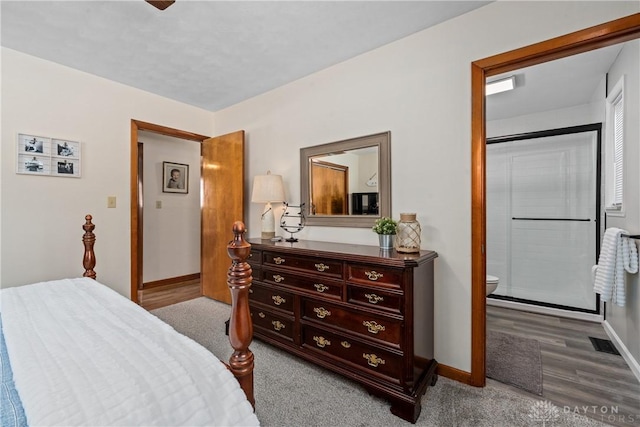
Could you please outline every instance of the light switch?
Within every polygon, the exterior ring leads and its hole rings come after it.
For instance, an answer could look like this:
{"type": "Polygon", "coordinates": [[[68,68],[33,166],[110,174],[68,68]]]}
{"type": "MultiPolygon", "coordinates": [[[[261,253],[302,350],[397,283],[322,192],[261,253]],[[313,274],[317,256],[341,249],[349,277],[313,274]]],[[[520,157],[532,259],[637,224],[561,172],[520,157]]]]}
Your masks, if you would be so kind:
{"type": "Polygon", "coordinates": [[[162,202],[161,200],[157,200],[156,203],[156,209],[161,209],[162,207],[162,202]]]}
{"type": "Polygon", "coordinates": [[[107,201],[107,208],[116,208],[116,197],[114,196],[108,196],[107,201]]]}

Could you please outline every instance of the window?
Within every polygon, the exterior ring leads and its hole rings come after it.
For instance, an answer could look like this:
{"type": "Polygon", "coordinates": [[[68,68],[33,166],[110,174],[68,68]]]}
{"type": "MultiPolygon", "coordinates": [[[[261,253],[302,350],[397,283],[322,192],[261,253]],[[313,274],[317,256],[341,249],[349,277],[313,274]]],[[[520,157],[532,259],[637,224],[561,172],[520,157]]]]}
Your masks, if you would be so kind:
{"type": "Polygon", "coordinates": [[[623,211],[624,145],[624,76],[619,80],[611,91],[606,100],[606,151],[605,155],[606,161],[605,172],[606,176],[605,201],[605,205],[606,209],[609,214],[618,212],[623,215],[623,211]]]}

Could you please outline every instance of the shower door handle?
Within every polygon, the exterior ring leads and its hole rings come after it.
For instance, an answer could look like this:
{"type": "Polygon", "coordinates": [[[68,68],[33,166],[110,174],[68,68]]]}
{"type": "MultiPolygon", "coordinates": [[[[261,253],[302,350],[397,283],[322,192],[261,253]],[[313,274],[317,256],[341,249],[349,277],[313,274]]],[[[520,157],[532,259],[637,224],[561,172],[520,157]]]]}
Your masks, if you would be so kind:
{"type": "Polygon", "coordinates": [[[575,221],[588,222],[593,220],[588,218],[587,219],[575,218],[528,218],[512,217],[512,220],[517,220],[538,221],[575,221]]]}

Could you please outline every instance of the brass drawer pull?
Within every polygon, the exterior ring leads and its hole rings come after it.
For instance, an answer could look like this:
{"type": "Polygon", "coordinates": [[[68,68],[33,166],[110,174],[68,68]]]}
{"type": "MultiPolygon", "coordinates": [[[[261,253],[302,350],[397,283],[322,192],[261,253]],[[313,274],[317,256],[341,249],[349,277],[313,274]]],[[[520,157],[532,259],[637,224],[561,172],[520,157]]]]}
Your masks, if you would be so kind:
{"type": "Polygon", "coordinates": [[[314,336],[313,339],[316,343],[319,348],[323,348],[326,346],[330,346],[331,344],[331,342],[323,337],[321,336],[314,336]]]}
{"type": "Polygon", "coordinates": [[[381,331],[385,331],[385,326],[381,325],[376,322],[372,320],[373,321],[363,321],[363,326],[366,326],[369,332],[373,334],[376,334],[381,331]]]}
{"type": "Polygon", "coordinates": [[[377,355],[373,354],[369,354],[363,353],[363,357],[367,360],[368,365],[372,366],[373,367],[378,367],[378,365],[383,365],[385,364],[385,360],[378,357],[377,355]]]}
{"type": "Polygon", "coordinates": [[[274,258],[273,259],[274,263],[278,265],[283,264],[285,261],[286,260],[280,257],[276,257],[274,258]]]}
{"type": "Polygon", "coordinates": [[[275,320],[276,321],[272,321],[272,324],[274,328],[274,330],[279,331],[285,328],[285,325],[279,321],[275,320]]]}
{"type": "Polygon", "coordinates": [[[331,312],[322,307],[318,307],[313,310],[316,314],[318,318],[323,319],[326,317],[331,315],[331,312]]]}
{"type": "Polygon", "coordinates": [[[266,316],[263,312],[259,312],[258,315],[259,317],[264,319],[266,316]]]}
{"type": "Polygon", "coordinates": [[[350,348],[351,346],[351,344],[347,341],[342,341],[341,344],[344,348],[350,348]]]}
{"type": "Polygon", "coordinates": [[[315,264],[316,269],[320,272],[324,272],[324,271],[329,269],[329,266],[326,265],[322,263],[318,263],[320,264],[315,264]]]}
{"type": "Polygon", "coordinates": [[[379,302],[384,301],[384,298],[375,294],[365,294],[365,296],[371,304],[376,304],[379,302]]]}
{"type": "Polygon", "coordinates": [[[328,289],[329,289],[329,287],[323,284],[317,283],[313,285],[319,293],[320,291],[321,293],[328,289]]]}
{"type": "Polygon", "coordinates": [[[278,275],[273,275],[273,278],[276,283],[279,283],[285,280],[286,279],[282,276],[278,275]]]}
{"type": "Polygon", "coordinates": [[[365,271],[365,275],[367,276],[369,280],[375,281],[379,278],[383,277],[383,274],[375,271],[365,271]]]}
{"type": "Polygon", "coordinates": [[[272,295],[272,299],[275,305],[281,305],[281,304],[286,302],[286,299],[285,299],[278,295],[274,295],[273,297],[272,295]]]}

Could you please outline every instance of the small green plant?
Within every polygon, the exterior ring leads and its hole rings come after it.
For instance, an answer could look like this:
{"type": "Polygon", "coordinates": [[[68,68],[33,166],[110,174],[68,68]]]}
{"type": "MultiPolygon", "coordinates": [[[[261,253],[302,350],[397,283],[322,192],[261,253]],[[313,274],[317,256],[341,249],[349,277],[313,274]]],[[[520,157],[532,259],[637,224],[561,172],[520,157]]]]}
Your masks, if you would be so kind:
{"type": "Polygon", "coordinates": [[[396,221],[388,217],[383,217],[377,220],[376,220],[374,225],[372,229],[375,233],[385,235],[395,235],[397,230],[397,225],[398,225],[396,221]]]}

